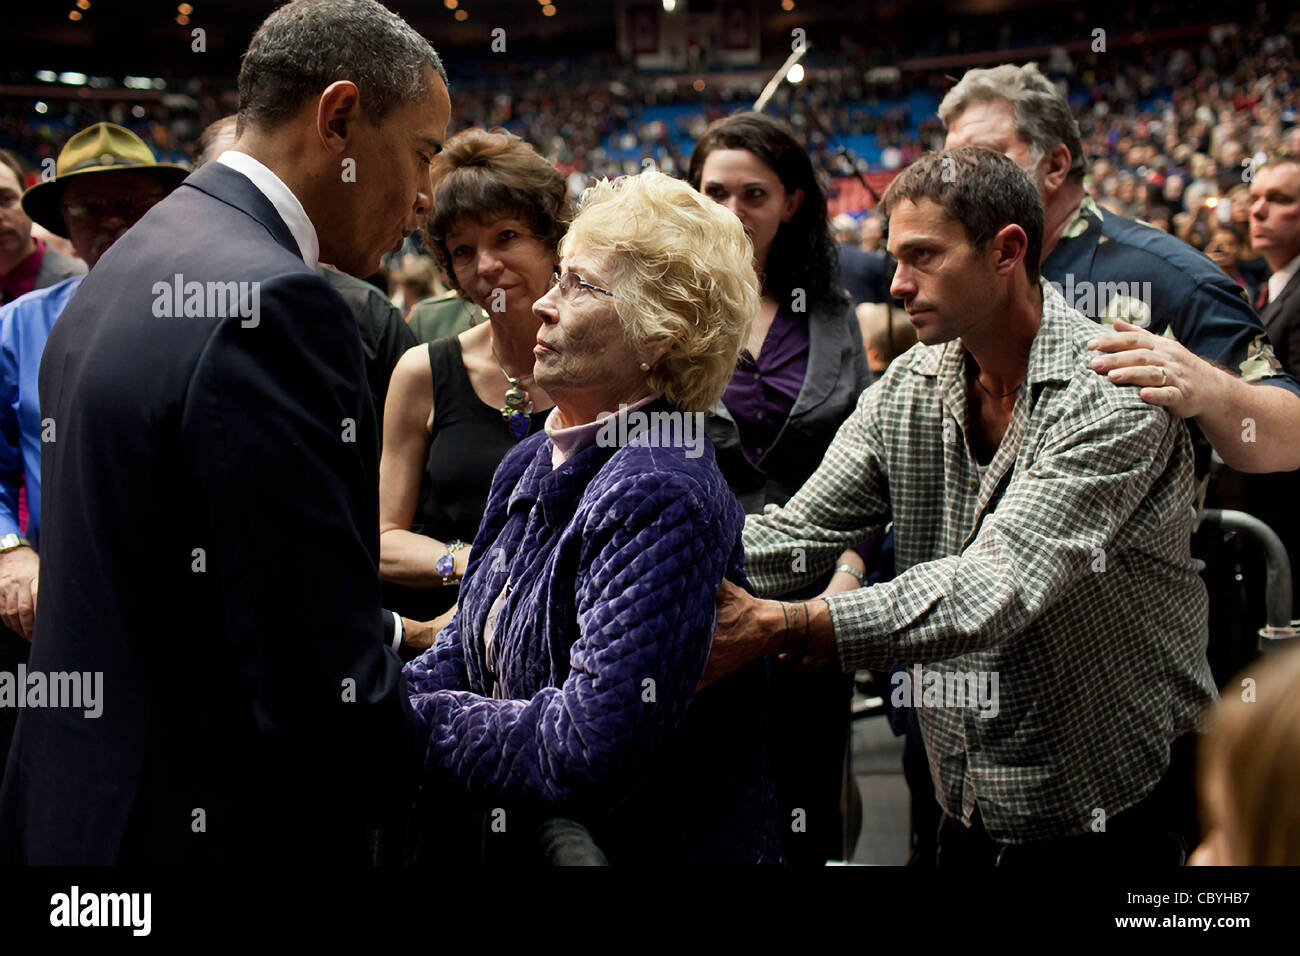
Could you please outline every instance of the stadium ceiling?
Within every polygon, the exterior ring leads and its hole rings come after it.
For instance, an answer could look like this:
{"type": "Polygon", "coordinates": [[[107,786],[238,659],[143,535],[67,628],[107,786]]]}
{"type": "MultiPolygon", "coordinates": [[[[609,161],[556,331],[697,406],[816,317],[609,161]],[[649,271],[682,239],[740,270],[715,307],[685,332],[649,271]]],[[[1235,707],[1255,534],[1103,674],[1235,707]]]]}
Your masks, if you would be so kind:
{"type": "MultiPolygon", "coordinates": [[[[101,36],[119,40],[133,34],[138,37],[182,33],[199,26],[224,35],[238,33],[244,43],[260,21],[283,0],[40,0],[22,5],[7,19],[6,31],[13,40],[91,48],[101,36]],[[178,16],[187,17],[187,23],[176,24],[178,16]]],[[[384,0],[435,42],[442,40],[453,44],[481,42],[485,23],[555,33],[613,27],[620,10],[631,3],[655,4],[657,0],[552,0],[553,14],[543,14],[544,0],[384,0]]],[[[1058,5],[1070,0],[874,0],[850,11],[852,16],[864,19],[886,18],[921,6],[958,14],[1000,14],[1019,8],[1058,5]]],[[[848,12],[842,0],[796,0],[793,11],[784,11],[781,0],[754,0],[755,7],[763,19],[798,17],[842,19],[848,12]]],[[[720,0],[675,0],[677,9],[705,12],[716,9],[720,0]]]]}
{"type": "MultiPolygon", "coordinates": [[[[177,74],[236,70],[239,57],[260,21],[281,3],[276,0],[35,0],[15,9],[6,20],[6,62],[0,69],[12,82],[35,69],[108,74],[167,71],[177,74]],[[203,29],[206,61],[196,61],[193,38],[195,29],[203,29]]],[[[491,28],[504,25],[514,40],[562,55],[575,50],[611,52],[620,11],[630,3],[657,3],[653,0],[552,0],[552,15],[546,16],[542,0],[384,0],[441,49],[468,52],[487,47],[491,28]]],[[[793,11],[782,10],[782,0],[753,0],[764,30],[782,31],[804,19],[810,24],[831,21],[882,22],[899,18],[916,18],[923,8],[957,15],[1004,14],[1019,8],[1053,6],[1065,0],[873,0],[861,6],[837,0],[794,0],[793,11]]],[[[726,0],[676,0],[676,9],[707,12],[726,0]]]]}

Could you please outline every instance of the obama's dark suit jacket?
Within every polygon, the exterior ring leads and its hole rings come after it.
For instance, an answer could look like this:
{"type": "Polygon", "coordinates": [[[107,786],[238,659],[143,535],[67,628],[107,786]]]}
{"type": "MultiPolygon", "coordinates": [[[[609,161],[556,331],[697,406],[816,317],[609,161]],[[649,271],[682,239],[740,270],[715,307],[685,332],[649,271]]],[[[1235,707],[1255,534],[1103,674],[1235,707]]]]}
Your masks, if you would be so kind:
{"type": "Polygon", "coordinates": [[[28,708],[21,713],[0,796],[0,861],[37,864],[361,859],[366,817],[400,789],[413,752],[400,659],[386,646],[393,624],[381,608],[378,576],[377,434],[356,323],[338,293],[304,264],[289,228],[249,178],[214,161],[191,176],[107,251],[52,330],[40,369],[40,403],[49,431],[42,458],[42,540],[38,611],[29,671],[102,674],[102,715],[88,718],[83,707],[28,708]]]}

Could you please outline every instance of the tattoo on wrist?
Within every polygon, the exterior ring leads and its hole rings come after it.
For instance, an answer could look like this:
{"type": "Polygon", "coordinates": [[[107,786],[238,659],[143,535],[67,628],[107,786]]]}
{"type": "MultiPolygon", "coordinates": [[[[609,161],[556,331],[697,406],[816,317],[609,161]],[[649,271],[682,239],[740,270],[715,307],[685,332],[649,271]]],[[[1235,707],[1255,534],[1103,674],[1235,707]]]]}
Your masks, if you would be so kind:
{"type": "Polygon", "coordinates": [[[798,658],[804,657],[809,642],[810,620],[807,603],[792,605],[782,602],[782,609],[785,620],[786,636],[782,649],[782,653],[798,658]]]}

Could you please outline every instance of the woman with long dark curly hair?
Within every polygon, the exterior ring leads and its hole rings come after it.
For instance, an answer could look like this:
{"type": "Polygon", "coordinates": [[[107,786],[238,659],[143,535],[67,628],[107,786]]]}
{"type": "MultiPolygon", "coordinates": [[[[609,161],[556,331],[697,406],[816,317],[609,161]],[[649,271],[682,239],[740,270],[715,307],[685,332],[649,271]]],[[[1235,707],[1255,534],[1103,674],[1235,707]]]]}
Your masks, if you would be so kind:
{"type": "MultiPolygon", "coordinates": [[[[846,293],[838,286],[838,255],[828,224],[827,201],[805,149],[786,124],[759,113],[742,112],[714,122],[694,147],[687,175],[692,186],[737,214],[751,242],[762,296],[742,360],[707,424],[720,469],[747,513],[760,513],[768,503],[784,505],[817,468],[835,434],[871,380],[860,330],[846,293]]],[[[817,865],[843,855],[841,801],[852,682],[835,667],[800,673],[774,667],[771,755],[786,827],[786,856],[789,863],[817,865]]],[[[861,576],[837,570],[825,587],[846,591],[859,585],[861,576]]]]}
{"type": "Polygon", "coordinates": [[[768,503],[784,504],[817,467],[834,434],[870,380],[859,328],[837,277],[837,251],[829,229],[826,199],[803,147],[783,122],[749,111],[713,122],[692,151],[688,174],[693,187],[736,213],[752,243],[763,297],[742,360],[711,423],[710,437],[718,451],[720,466],[748,514],[758,512],[768,503]]]}

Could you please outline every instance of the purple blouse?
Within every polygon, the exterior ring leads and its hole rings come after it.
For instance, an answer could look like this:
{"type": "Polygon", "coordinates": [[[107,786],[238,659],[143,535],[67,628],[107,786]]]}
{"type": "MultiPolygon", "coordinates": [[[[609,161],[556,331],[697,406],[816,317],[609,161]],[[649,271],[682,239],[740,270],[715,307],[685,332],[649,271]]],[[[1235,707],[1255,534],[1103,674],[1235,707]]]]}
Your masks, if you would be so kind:
{"type": "Polygon", "coordinates": [[[794,315],[780,307],[765,338],[756,365],[745,352],[723,396],[723,402],[735,421],[742,450],[748,460],[756,466],[775,441],[802,388],[808,364],[809,334],[805,317],[794,315]]]}

